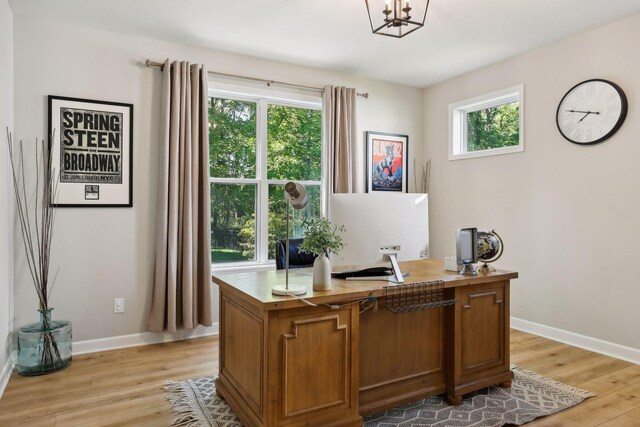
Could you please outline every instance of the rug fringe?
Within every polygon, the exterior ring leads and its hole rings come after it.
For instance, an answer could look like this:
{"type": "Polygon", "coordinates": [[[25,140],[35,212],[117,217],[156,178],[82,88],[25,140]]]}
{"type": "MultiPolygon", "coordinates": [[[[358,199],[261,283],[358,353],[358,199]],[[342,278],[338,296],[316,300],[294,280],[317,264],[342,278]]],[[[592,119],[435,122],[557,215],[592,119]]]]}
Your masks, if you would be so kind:
{"type": "Polygon", "coordinates": [[[172,407],[172,413],[177,416],[177,417],[172,420],[170,425],[177,427],[200,427],[199,420],[194,415],[193,409],[190,403],[191,398],[188,392],[188,388],[184,386],[181,382],[171,381],[167,381],[163,389],[170,394],[167,397],[172,407]]]}
{"type": "Polygon", "coordinates": [[[586,390],[571,386],[555,380],[543,376],[536,373],[522,368],[516,365],[511,365],[511,370],[520,374],[536,380],[540,382],[553,387],[563,392],[582,398],[586,398],[596,396],[596,394],[586,390]]]}

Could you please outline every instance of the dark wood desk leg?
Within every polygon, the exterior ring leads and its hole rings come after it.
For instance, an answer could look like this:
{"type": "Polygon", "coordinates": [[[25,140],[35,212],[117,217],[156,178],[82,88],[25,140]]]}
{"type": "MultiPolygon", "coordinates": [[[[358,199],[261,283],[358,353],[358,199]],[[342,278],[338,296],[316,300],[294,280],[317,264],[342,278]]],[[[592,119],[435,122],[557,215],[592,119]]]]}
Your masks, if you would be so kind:
{"type": "Polygon", "coordinates": [[[499,386],[505,388],[511,388],[512,384],[512,380],[509,380],[499,383],[499,386]]]}
{"type": "Polygon", "coordinates": [[[450,405],[457,406],[461,405],[463,400],[463,396],[456,396],[449,394],[447,394],[447,400],[450,405]]]}

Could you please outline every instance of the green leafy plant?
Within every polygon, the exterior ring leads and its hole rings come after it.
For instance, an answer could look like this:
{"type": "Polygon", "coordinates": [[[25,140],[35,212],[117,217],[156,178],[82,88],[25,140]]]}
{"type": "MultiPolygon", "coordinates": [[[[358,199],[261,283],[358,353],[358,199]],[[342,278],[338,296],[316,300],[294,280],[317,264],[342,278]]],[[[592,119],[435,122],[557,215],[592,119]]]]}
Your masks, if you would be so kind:
{"type": "Polygon", "coordinates": [[[307,229],[304,234],[303,238],[303,242],[300,247],[300,252],[309,253],[320,256],[326,253],[332,253],[336,254],[345,246],[340,233],[344,231],[344,226],[337,226],[332,224],[331,221],[325,218],[317,218],[307,222],[307,229]]]}

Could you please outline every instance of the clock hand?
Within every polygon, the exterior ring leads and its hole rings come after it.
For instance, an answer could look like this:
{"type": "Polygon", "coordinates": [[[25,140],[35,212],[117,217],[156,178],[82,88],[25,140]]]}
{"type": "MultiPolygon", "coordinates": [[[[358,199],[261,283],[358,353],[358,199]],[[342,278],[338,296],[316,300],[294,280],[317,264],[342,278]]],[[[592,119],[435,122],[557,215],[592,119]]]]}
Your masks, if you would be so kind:
{"type": "Polygon", "coordinates": [[[588,112],[577,122],[579,123],[583,121],[589,114],[592,114],[592,112],[588,112]]]}
{"type": "Polygon", "coordinates": [[[600,112],[589,111],[575,110],[566,110],[564,111],[575,113],[581,113],[596,114],[600,114],[600,112]]]}

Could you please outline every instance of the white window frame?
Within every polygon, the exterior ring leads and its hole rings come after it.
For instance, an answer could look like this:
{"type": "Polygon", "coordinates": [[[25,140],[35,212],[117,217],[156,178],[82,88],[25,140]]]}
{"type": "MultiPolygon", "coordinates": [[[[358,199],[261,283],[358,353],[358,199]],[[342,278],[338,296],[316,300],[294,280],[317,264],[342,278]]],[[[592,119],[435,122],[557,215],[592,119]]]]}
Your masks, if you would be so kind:
{"type": "MultiPolygon", "coordinates": [[[[238,90],[229,90],[226,86],[218,85],[218,88],[211,84],[208,93],[209,97],[229,99],[256,103],[256,178],[209,178],[210,185],[217,184],[256,185],[256,233],[255,260],[211,264],[212,271],[255,270],[264,270],[273,269],[275,265],[275,260],[268,260],[268,191],[270,185],[283,185],[290,180],[279,180],[267,179],[267,163],[268,105],[278,105],[297,108],[312,109],[322,111],[322,101],[320,97],[314,97],[277,93],[269,94],[264,91],[238,90]]],[[[322,134],[321,171],[321,181],[295,181],[306,186],[319,186],[321,198],[324,194],[323,189],[326,182],[326,172],[324,168],[326,145],[322,134]]],[[[325,213],[327,203],[326,196],[321,200],[321,212],[325,213]]]]}
{"type": "Polygon", "coordinates": [[[469,99],[450,104],[449,107],[449,139],[448,160],[456,160],[515,153],[524,151],[524,85],[520,84],[515,86],[469,99]],[[489,149],[467,152],[467,120],[468,114],[480,110],[508,104],[515,102],[519,102],[519,144],[514,146],[489,149]]]}

